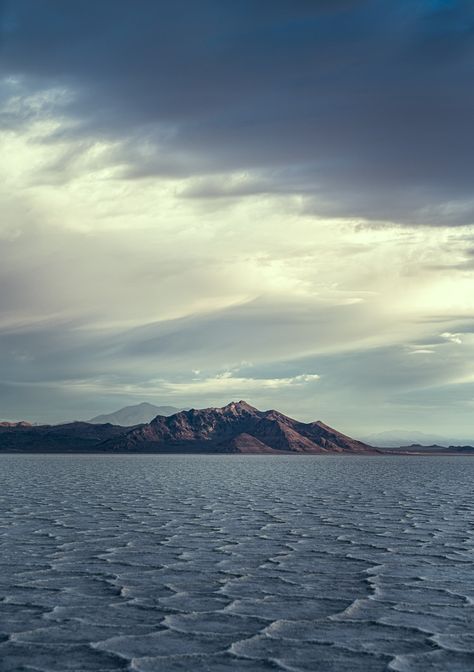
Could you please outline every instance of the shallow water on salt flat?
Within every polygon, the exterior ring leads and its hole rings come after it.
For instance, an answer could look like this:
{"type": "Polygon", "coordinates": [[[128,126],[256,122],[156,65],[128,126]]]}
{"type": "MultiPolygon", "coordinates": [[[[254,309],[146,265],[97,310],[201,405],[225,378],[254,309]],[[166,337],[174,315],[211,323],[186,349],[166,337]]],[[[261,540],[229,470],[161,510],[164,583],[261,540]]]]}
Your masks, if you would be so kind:
{"type": "Polygon", "coordinates": [[[0,464],[0,671],[109,672],[128,669],[138,672],[216,672],[230,669],[251,671],[370,672],[389,670],[404,672],[472,672],[474,668],[474,458],[464,457],[191,456],[59,455],[1,455],[0,464]]]}

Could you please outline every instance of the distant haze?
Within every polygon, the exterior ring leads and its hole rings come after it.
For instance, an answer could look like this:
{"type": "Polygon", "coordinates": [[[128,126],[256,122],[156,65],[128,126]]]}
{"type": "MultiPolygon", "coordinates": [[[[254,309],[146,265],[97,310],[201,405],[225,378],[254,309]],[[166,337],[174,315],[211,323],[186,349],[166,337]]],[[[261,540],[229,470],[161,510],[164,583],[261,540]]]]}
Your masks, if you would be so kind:
{"type": "Polygon", "coordinates": [[[474,445],[474,430],[470,437],[465,437],[453,436],[449,437],[415,431],[403,430],[392,430],[371,434],[360,438],[371,445],[382,447],[397,447],[418,444],[427,446],[431,445],[435,445],[447,447],[453,445],[474,445]]]}

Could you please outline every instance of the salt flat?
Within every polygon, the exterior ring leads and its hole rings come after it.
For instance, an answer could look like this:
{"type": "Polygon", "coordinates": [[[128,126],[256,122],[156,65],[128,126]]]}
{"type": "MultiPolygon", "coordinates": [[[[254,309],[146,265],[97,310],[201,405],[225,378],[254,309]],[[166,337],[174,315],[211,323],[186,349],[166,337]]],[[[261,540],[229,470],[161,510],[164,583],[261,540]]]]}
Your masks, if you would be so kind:
{"type": "Polygon", "coordinates": [[[471,672],[474,668],[474,574],[473,570],[474,460],[468,457],[417,457],[89,455],[2,455],[0,482],[0,671],[7,672],[25,670],[46,672],[135,670],[140,672],[163,671],[280,670],[321,672],[444,671],[471,672]]]}

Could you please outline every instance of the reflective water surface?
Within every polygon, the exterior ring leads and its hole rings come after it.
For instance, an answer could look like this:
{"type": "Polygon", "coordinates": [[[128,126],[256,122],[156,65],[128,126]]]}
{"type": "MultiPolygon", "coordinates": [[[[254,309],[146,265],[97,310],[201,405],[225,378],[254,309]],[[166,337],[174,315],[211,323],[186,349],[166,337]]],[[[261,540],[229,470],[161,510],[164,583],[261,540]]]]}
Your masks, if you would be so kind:
{"type": "Polygon", "coordinates": [[[0,464],[0,671],[61,672],[133,670],[141,672],[246,670],[250,671],[341,672],[405,671],[468,672],[474,671],[474,572],[473,565],[474,457],[170,456],[72,455],[1,455],[0,464]]]}

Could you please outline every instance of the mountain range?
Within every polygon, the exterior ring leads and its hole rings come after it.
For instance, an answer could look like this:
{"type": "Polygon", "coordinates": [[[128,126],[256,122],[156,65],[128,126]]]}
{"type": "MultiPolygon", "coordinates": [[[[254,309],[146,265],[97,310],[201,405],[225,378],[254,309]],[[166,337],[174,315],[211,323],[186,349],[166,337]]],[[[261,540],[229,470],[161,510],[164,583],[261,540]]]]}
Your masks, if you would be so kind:
{"type": "Polygon", "coordinates": [[[305,423],[292,419],[275,410],[261,411],[243,401],[231,403],[221,408],[192,409],[175,413],[171,416],[157,415],[151,422],[131,427],[124,427],[108,423],[98,424],[79,422],[56,425],[29,426],[22,424],[18,425],[0,426],[0,451],[29,452],[116,452],[201,453],[254,453],[279,454],[284,453],[329,454],[333,453],[362,454],[377,453],[376,449],[364,443],[351,438],[326,425],[320,421],[305,423]]]}
{"type": "Polygon", "coordinates": [[[442,454],[447,453],[474,454],[474,447],[467,442],[455,442],[448,447],[432,435],[412,433],[392,438],[385,433],[374,435],[371,441],[354,439],[319,421],[307,423],[295,420],[275,410],[261,411],[242,401],[230,403],[221,408],[179,410],[169,406],[155,406],[146,403],[127,407],[109,415],[97,416],[88,422],[73,422],[56,425],[38,425],[25,422],[0,422],[0,452],[110,452],[133,453],[217,453],[307,454],[442,454]],[[154,415],[149,422],[134,422],[150,414],[154,415]],[[114,422],[99,422],[111,418],[114,422]],[[163,412],[155,415],[157,409],[163,412]]]}

